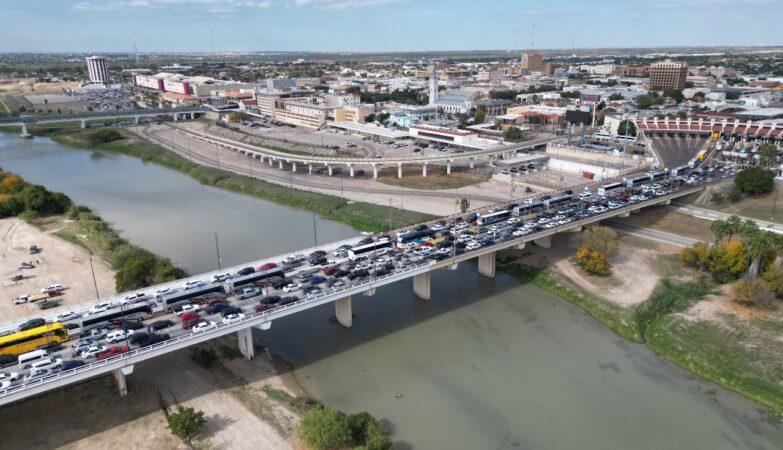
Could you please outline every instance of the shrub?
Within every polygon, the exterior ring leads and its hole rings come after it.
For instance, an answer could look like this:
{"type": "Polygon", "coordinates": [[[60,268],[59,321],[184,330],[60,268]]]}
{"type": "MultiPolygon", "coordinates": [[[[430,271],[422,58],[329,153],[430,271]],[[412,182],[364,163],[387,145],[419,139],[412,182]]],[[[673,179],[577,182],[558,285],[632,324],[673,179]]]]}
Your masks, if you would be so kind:
{"type": "Polygon", "coordinates": [[[184,441],[189,442],[198,435],[199,431],[206,421],[204,417],[204,412],[195,410],[194,408],[178,406],[176,412],[172,413],[167,416],[168,427],[172,433],[184,441]]]}
{"type": "Polygon", "coordinates": [[[732,285],[732,293],[736,302],[750,306],[754,305],[768,307],[774,303],[775,295],[768,284],[761,278],[757,277],[739,281],[732,285]]]}
{"type": "Polygon", "coordinates": [[[309,449],[316,450],[324,450],[337,449],[346,446],[352,442],[351,433],[346,416],[342,413],[333,409],[326,407],[321,407],[312,409],[303,415],[298,430],[298,435],[309,449]]]}
{"type": "Polygon", "coordinates": [[[112,129],[103,129],[98,131],[91,133],[87,136],[87,140],[92,144],[96,144],[107,143],[122,139],[122,135],[119,131],[112,129]]]}
{"type": "Polygon", "coordinates": [[[677,283],[670,280],[663,280],[661,284],[656,289],[648,300],[638,307],[634,314],[634,319],[643,338],[649,325],[658,318],[671,313],[683,311],[705,296],[710,290],[710,284],[702,277],[694,281],[685,283],[677,283]]]}
{"type": "Polygon", "coordinates": [[[617,235],[616,231],[609,227],[603,226],[596,226],[586,229],[583,233],[583,242],[585,247],[592,252],[596,252],[600,253],[606,257],[610,257],[616,254],[618,250],[619,244],[617,240],[617,235]]]}
{"type": "Polygon", "coordinates": [[[748,193],[756,195],[772,191],[774,184],[774,178],[775,174],[773,171],[757,167],[750,167],[739,172],[735,179],[735,187],[742,193],[748,193]]]}
{"type": "Polygon", "coordinates": [[[599,275],[605,275],[609,273],[609,267],[603,254],[599,252],[589,250],[585,244],[576,252],[576,259],[581,268],[589,273],[599,275]]]}

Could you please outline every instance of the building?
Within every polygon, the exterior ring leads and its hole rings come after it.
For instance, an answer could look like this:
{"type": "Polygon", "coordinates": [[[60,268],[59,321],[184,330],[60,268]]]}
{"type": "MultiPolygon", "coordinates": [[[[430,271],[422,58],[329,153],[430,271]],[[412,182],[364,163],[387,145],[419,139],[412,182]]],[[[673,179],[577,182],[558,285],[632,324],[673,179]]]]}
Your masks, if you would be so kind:
{"type": "Polygon", "coordinates": [[[524,71],[531,72],[543,72],[544,70],[543,54],[536,50],[532,50],[534,51],[526,52],[521,54],[520,63],[520,69],[524,71]]]}
{"type": "Polygon", "coordinates": [[[647,77],[649,74],[649,66],[616,66],[613,71],[614,74],[619,75],[625,77],[647,77]]]}
{"type": "Polygon", "coordinates": [[[297,86],[297,80],[292,78],[290,79],[267,79],[267,89],[271,91],[289,91],[295,89],[297,86]]]}
{"type": "Polygon", "coordinates": [[[375,106],[364,104],[363,105],[353,106],[346,106],[335,110],[334,115],[335,121],[358,123],[365,123],[365,120],[368,115],[375,113],[375,106]]]}
{"type": "Polygon", "coordinates": [[[476,107],[483,106],[486,110],[486,116],[498,116],[506,114],[509,105],[513,104],[513,102],[508,100],[498,99],[481,99],[476,101],[476,107]]]}
{"type": "Polygon", "coordinates": [[[201,76],[189,77],[179,74],[163,72],[153,75],[133,75],[132,80],[134,85],[145,88],[165,92],[177,93],[199,97],[208,97],[224,95],[229,92],[252,88],[251,84],[234,81],[220,80],[209,77],[201,76]]]}
{"type": "Polygon", "coordinates": [[[436,116],[437,110],[435,106],[426,105],[422,106],[410,105],[403,105],[399,108],[383,110],[389,114],[389,122],[394,125],[408,128],[413,125],[429,120],[434,119],[436,116]]]}
{"type": "Polygon", "coordinates": [[[435,104],[438,110],[448,114],[455,114],[460,113],[465,114],[474,107],[474,102],[472,97],[472,93],[458,90],[447,90],[444,94],[438,98],[435,104]]]}
{"type": "Polygon", "coordinates": [[[86,58],[89,79],[91,83],[104,83],[108,81],[108,73],[106,63],[106,59],[102,57],[96,56],[92,56],[86,58]]]}
{"type": "Polygon", "coordinates": [[[528,122],[531,122],[530,118],[535,117],[534,121],[538,122],[540,124],[558,124],[561,117],[565,117],[568,108],[555,107],[540,105],[527,105],[508,108],[507,115],[514,115],[525,116],[528,122]]]}
{"type": "Polygon", "coordinates": [[[687,73],[687,64],[683,62],[676,62],[669,60],[657,62],[650,65],[649,74],[650,72],[650,87],[653,89],[665,89],[670,88],[677,89],[681,89],[685,88],[687,73]]]}
{"type": "Polygon", "coordinates": [[[416,124],[409,127],[409,134],[415,138],[422,138],[439,142],[450,143],[458,145],[465,145],[477,140],[478,135],[474,132],[458,130],[442,127],[426,125],[420,125],[416,124]]]}
{"type": "Polygon", "coordinates": [[[437,66],[433,63],[431,67],[429,94],[429,105],[436,105],[438,98],[438,77],[436,67],[437,66]]]}
{"type": "Polygon", "coordinates": [[[278,120],[291,124],[311,128],[319,129],[325,125],[329,117],[334,117],[334,111],[338,108],[333,106],[329,106],[319,97],[295,97],[291,98],[281,98],[276,100],[274,104],[274,113],[273,117],[278,120]]]}

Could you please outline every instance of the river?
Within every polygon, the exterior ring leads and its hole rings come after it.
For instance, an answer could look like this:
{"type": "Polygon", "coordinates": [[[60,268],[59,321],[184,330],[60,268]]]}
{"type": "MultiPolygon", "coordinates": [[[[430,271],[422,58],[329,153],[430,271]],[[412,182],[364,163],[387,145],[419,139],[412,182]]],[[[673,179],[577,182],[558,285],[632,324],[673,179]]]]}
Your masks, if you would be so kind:
{"type": "MultiPolygon", "coordinates": [[[[269,331],[256,333],[257,340],[291,363],[297,378],[311,394],[330,405],[351,412],[366,410],[387,423],[399,448],[434,449],[780,449],[783,445],[783,428],[770,424],[755,403],[702,381],[651,353],[646,347],[623,340],[576,307],[544,291],[501,273],[492,281],[478,276],[474,264],[462,264],[458,270],[434,273],[431,302],[414,298],[410,280],[380,289],[374,297],[354,297],[354,326],[349,330],[328,321],[334,310],[328,305],[276,321],[269,331]]],[[[0,134],[0,166],[63,193],[90,207],[114,225],[129,241],[168,257],[191,272],[216,268],[214,233],[218,232],[223,263],[229,265],[313,245],[313,216],[309,213],[198,184],[185,175],[125,156],[67,148],[46,139],[23,140],[0,134]]],[[[348,226],[317,218],[317,239],[322,242],[356,234],[348,226]]]]}

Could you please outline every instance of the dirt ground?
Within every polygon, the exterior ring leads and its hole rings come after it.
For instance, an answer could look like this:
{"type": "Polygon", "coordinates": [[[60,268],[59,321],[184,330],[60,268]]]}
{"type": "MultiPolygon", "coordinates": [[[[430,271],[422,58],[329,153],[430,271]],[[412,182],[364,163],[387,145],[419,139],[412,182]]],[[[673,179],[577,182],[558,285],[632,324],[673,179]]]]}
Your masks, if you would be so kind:
{"type": "MultiPolygon", "coordinates": [[[[73,305],[90,302],[96,295],[87,250],[54,236],[51,231],[43,231],[22,220],[14,218],[0,219],[0,292],[0,322],[40,314],[39,308],[33,303],[14,305],[11,300],[19,295],[39,293],[41,288],[54,283],[62,284],[66,289],[63,295],[56,298],[63,305],[73,305]],[[35,269],[18,270],[17,265],[22,262],[33,262],[35,269]],[[42,250],[37,255],[29,255],[28,250],[30,245],[36,245],[42,250]],[[18,273],[25,277],[23,281],[13,282],[9,279],[18,273]]],[[[98,258],[93,257],[93,265],[99,293],[101,297],[115,294],[114,273],[110,266],[98,258]]],[[[53,308],[46,312],[56,312],[59,308],[53,308]]]]}
{"type": "Polygon", "coordinates": [[[276,364],[261,348],[256,348],[256,357],[251,362],[243,358],[227,359],[209,369],[198,366],[190,358],[190,348],[136,365],[134,373],[128,377],[129,395],[121,398],[116,394],[113,377],[106,376],[69,387],[0,409],[0,433],[3,437],[3,448],[37,450],[60,448],[73,449],[187,449],[185,445],[169,432],[159,399],[163,400],[172,411],[177,403],[204,411],[207,421],[200,434],[215,449],[293,449],[293,436],[299,418],[284,406],[261,391],[266,384],[294,396],[296,389],[290,391],[287,375],[279,376],[276,364]],[[51,411],[67,412],[67,421],[54,416],[51,411]]]}

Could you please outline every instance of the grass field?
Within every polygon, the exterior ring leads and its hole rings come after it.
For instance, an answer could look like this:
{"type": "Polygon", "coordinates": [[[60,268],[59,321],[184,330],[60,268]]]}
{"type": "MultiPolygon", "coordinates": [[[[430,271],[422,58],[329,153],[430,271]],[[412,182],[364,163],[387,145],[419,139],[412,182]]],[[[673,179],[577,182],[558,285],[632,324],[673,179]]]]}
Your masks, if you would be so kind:
{"type": "Polygon", "coordinates": [[[711,202],[699,206],[715,210],[761,220],[774,222],[783,224],[783,185],[777,183],[773,192],[757,196],[747,196],[737,203],[727,203],[719,205],[712,204],[711,202]]]}
{"type": "Polygon", "coordinates": [[[618,222],[654,229],[660,231],[702,240],[710,240],[714,238],[710,228],[711,221],[697,218],[668,210],[665,206],[646,208],[637,213],[631,215],[627,218],[617,219],[618,222]]]}
{"type": "Polygon", "coordinates": [[[397,178],[397,168],[388,168],[380,171],[377,181],[389,185],[414,189],[427,190],[433,190],[456,189],[467,186],[475,185],[486,181],[490,178],[489,174],[472,171],[459,171],[454,167],[451,175],[447,175],[445,168],[429,166],[427,177],[423,177],[421,167],[403,167],[403,178],[397,178]]]}
{"type": "Polygon", "coordinates": [[[93,131],[68,127],[40,128],[31,129],[31,134],[46,135],[63,144],[81,148],[94,148],[126,154],[180,171],[198,180],[202,183],[255,196],[283,204],[309,210],[328,218],[341,221],[359,230],[366,231],[384,231],[434,219],[432,215],[362,202],[351,202],[339,197],[290,188],[270,183],[257,179],[195,164],[126,130],[120,129],[124,139],[108,143],[93,145],[86,139],[93,131]]]}

